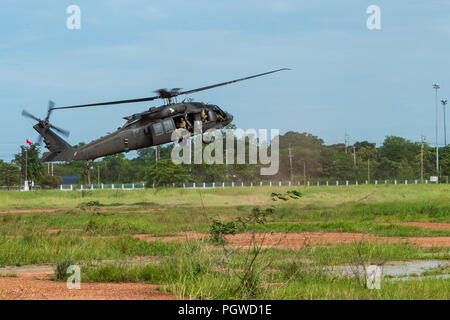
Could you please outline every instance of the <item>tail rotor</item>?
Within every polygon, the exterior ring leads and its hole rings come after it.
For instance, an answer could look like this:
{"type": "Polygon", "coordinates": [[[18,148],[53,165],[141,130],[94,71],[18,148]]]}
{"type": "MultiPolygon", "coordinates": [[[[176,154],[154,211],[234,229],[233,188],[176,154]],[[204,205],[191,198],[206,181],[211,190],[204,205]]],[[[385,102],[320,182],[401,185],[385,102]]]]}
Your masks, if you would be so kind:
{"type": "Polygon", "coordinates": [[[48,110],[46,118],[43,120],[38,118],[25,110],[22,111],[22,116],[32,119],[38,122],[42,128],[43,128],[41,133],[40,134],[36,143],[40,145],[42,144],[44,137],[46,133],[50,128],[53,129],[61,134],[66,137],[70,136],[70,132],[67,130],[57,127],[53,125],[49,122],[51,114],[55,105],[54,101],[49,101],[48,110]]]}

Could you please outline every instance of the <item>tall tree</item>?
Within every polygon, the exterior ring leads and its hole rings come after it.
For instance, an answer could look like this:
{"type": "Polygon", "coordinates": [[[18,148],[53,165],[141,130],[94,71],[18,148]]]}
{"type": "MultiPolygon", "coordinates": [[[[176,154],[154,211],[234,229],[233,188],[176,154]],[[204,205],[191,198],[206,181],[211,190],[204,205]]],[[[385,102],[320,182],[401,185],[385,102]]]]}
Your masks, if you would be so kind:
{"type": "Polygon", "coordinates": [[[0,185],[5,186],[9,189],[13,186],[20,184],[20,170],[19,166],[12,164],[6,163],[2,161],[0,161],[0,185]]]}
{"type": "Polygon", "coordinates": [[[39,160],[40,152],[40,148],[38,144],[32,144],[30,147],[26,146],[20,146],[21,152],[15,155],[14,163],[20,166],[22,177],[24,180],[26,176],[29,181],[38,181],[44,173],[44,168],[43,164],[39,160]]]}

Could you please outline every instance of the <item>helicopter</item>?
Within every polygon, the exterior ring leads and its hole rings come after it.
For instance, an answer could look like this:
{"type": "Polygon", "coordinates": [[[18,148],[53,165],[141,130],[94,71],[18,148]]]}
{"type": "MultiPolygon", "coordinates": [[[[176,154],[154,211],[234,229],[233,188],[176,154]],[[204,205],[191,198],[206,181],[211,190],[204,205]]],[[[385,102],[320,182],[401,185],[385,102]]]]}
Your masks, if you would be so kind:
{"type": "Polygon", "coordinates": [[[156,96],[136,99],[122,100],[79,105],[57,107],[54,102],[49,101],[47,116],[42,120],[23,109],[22,115],[38,122],[33,127],[39,134],[38,144],[44,143],[49,152],[45,152],[41,158],[40,162],[54,162],[80,160],[93,161],[98,158],[124,152],[174,142],[171,135],[178,130],[187,130],[189,136],[194,136],[193,124],[198,121],[202,122],[202,133],[210,129],[221,129],[232,123],[233,115],[224,111],[217,105],[191,101],[186,99],[179,103],[175,100],[178,96],[190,94],[282,71],[291,69],[283,68],[276,70],[186,91],[181,91],[181,88],[155,90],[156,96]],[[73,147],[56,133],[57,132],[66,137],[70,134],[67,130],[57,127],[49,122],[51,113],[55,110],[72,109],[152,101],[160,99],[165,100],[165,104],[158,107],[151,107],[146,111],[123,117],[126,121],[124,125],[112,133],[77,148],[73,147]]]}

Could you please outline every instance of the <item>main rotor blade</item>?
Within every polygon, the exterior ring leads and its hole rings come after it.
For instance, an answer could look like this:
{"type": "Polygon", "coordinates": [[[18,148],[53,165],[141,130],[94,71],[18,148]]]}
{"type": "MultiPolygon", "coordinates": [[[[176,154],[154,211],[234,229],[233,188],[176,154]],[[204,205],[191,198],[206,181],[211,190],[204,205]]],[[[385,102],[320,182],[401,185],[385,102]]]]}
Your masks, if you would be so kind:
{"type": "Polygon", "coordinates": [[[39,122],[41,121],[41,120],[25,110],[22,111],[22,116],[24,116],[30,118],[39,122]]]}
{"type": "Polygon", "coordinates": [[[98,103],[82,105],[69,106],[61,107],[54,107],[48,110],[66,109],[79,108],[88,107],[101,106],[110,105],[121,104],[132,103],[150,101],[155,100],[160,98],[160,96],[156,96],[154,97],[141,98],[137,99],[123,100],[114,101],[98,103]]]}
{"type": "Polygon", "coordinates": [[[142,98],[125,100],[121,100],[105,102],[89,104],[59,107],[53,107],[49,108],[49,112],[53,110],[62,109],[66,109],[79,108],[99,106],[111,105],[133,103],[151,101],[158,99],[170,98],[175,97],[181,95],[189,94],[210,89],[231,84],[242,81],[254,78],[259,77],[273,73],[291,69],[283,68],[263,73],[242,78],[234,80],[216,84],[182,92],[178,92],[178,87],[176,91],[173,89],[170,91],[163,89],[158,90],[159,94],[158,96],[142,98]],[[167,96],[163,94],[167,92],[167,96]]]}
{"type": "Polygon", "coordinates": [[[279,69],[268,72],[263,73],[238,79],[221,83],[203,87],[191,90],[180,92],[176,95],[180,95],[189,94],[214,88],[227,85],[246,80],[254,78],[259,77],[273,73],[282,71],[287,70],[291,70],[287,68],[281,68],[283,69],[279,69]]]}

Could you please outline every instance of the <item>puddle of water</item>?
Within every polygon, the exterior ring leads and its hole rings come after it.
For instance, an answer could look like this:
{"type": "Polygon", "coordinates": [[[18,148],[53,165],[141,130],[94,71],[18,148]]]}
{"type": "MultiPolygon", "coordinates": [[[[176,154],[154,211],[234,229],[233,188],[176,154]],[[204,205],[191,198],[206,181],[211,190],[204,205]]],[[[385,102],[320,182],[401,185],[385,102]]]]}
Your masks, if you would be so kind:
{"type": "MultiPolygon", "coordinates": [[[[391,276],[395,278],[399,278],[399,277],[407,279],[412,277],[410,276],[420,276],[423,272],[440,267],[445,268],[450,268],[450,261],[446,260],[416,260],[414,261],[393,261],[386,264],[382,266],[382,275],[391,276]]],[[[329,272],[339,274],[345,276],[354,276],[357,267],[349,266],[335,266],[328,269],[329,272]]],[[[435,277],[444,278],[449,278],[450,275],[444,274],[435,277]]],[[[364,270],[361,266],[358,270],[360,274],[364,274],[364,270]]]]}

